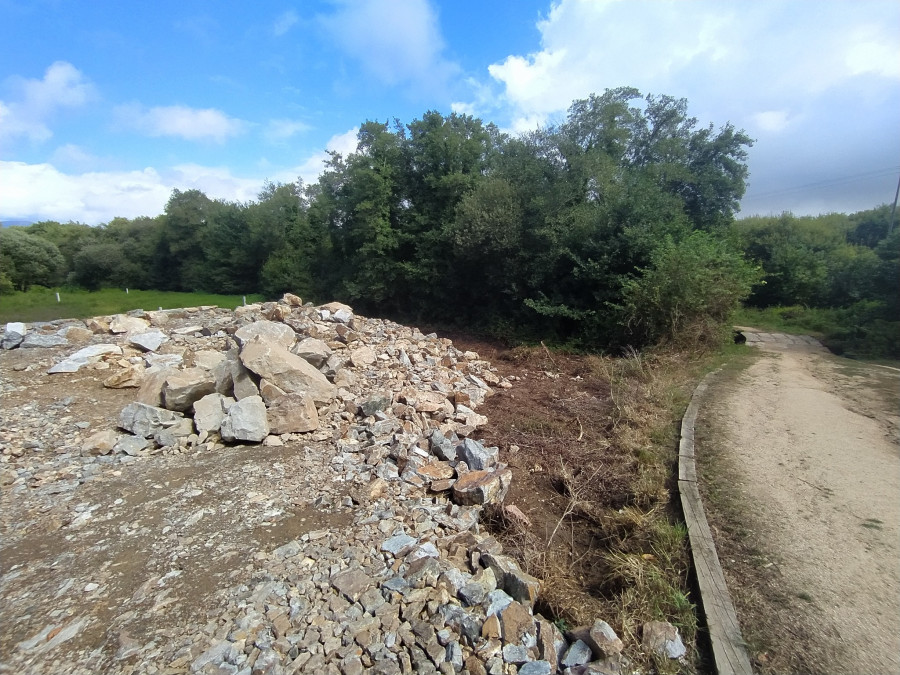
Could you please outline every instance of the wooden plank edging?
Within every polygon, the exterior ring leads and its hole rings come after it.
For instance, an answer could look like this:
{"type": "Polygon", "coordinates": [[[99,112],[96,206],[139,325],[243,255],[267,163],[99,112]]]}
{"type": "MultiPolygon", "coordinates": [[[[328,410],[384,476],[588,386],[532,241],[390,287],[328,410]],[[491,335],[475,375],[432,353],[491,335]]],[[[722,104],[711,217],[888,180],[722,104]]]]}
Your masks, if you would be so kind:
{"type": "Polygon", "coordinates": [[[706,375],[695,390],[682,420],[679,448],[679,490],[700,592],[700,601],[704,611],[712,647],[714,664],[718,675],[752,675],[753,671],[742,637],[734,608],[716,551],[714,541],[706,519],[697,483],[694,440],[695,424],[701,398],[706,391],[710,380],[718,371],[706,375]]]}

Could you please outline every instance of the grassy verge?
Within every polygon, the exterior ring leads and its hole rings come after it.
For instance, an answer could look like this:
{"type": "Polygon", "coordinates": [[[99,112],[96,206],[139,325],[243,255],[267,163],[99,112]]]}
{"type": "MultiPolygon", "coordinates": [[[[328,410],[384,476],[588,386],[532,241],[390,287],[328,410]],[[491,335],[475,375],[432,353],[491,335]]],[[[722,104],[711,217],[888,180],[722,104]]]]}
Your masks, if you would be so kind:
{"type": "MultiPolygon", "coordinates": [[[[0,296],[0,322],[21,321],[25,322],[44,321],[65,318],[83,318],[120,313],[136,309],[155,310],[159,308],[168,309],[204,305],[216,305],[233,309],[242,304],[244,296],[135,290],[108,289],[92,292],[80,290],[34,288],[26,292],[19,292],[0,296]],[[57,291],[60,296],[60,303],[56,298],[57,291]]],[[[246,299],[248,303],[262,300],[261,295],[247,295],[246,299]]]]}
{"type": "Polygon", "coordinates": [[[861,302],[849,308],[810,308],[799,306],[760,308],[742,308],[733,319],[737,325],[751,326],[772,331],[794,334],[809,334],[819,339],[834,353],[852,358],[862,358],[868,360],[886,360],[896,363],[896,359],[900,359],[900,321],[886,321],[882,318],[884,311],[879,303],[861,302]]]}
{"type": "Polygon", "coordinates": [[[515,505],[524,517],[504,507],[491,514],[491,532],[543,583],[537,610],[566,628],[593,623],[599,617],[609,622],[626,643],[629,658],[637,658],[642,669],[660,673],[701,672],[706,665],[697,647],[697,613],[689,579],[691,567],[687,535],[676,496],[678,432],[681,418],[694,387],[705,372],[749,348],[733,345],[714,355],[697,356],[680,352],[632,353],[620,358],[552,352],[542,347],[505,349],[453,338],[456,344],[479,352],[505,375],[516,377],[514,387],[489,398],[480,410],[490,419],[483,441],[501,447],[501,458],[512,467],[515,476],[505,506],[515,505]],[[691,652],[687,664],[643,653],[641,643],[643,622],[666,619],[678,627],[691,652]]]}

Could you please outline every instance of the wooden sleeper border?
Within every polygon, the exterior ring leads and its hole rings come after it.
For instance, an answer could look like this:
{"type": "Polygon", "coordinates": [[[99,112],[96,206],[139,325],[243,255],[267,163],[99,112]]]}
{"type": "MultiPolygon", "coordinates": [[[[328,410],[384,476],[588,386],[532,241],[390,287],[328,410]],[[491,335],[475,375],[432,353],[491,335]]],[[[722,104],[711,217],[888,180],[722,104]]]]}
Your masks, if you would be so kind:
{"type": "Polygon", "coordinates": [[[710,380],[717,371],[707,375],[696,388],[682,420],[678,463],[679,471],[678,484],[685,520],[688,530],[691,550],[700,592],[700,601],[704,611],[713,653],[714,664],[718,675],[752,675],[753,671],[740,631],[736,615],[707,521],[698,488],[694,446],[694,432],[700,399],[706,391],[710,380]]]}

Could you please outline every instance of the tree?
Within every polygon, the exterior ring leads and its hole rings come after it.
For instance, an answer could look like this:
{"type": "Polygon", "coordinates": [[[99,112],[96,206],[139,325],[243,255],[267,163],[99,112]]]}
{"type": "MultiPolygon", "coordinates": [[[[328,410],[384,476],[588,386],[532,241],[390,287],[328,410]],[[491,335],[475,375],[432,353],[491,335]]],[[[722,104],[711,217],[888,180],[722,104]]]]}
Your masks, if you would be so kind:
{"type": "Polygon", "coordinates": [[[33,285],[54,286],[60,282],[65,269],[65,261],[56,245],[37,236],[29,234],[20,227],[0,228],[0,254],[8,265],[4,264],[4,271],[17,290],[26,291],[33,285]]]}

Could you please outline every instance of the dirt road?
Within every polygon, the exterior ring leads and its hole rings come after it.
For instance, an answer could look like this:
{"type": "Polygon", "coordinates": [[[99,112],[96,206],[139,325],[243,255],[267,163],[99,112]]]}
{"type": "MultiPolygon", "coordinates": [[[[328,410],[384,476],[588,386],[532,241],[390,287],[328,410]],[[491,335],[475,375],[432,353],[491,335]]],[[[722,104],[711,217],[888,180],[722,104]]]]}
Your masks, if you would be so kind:
{"type": "Polygon", "coordinates": [[[763,672],[900,673],[900,452],[897,445],[899,372],[833,357],[815,343],[776,335],[748,333],[748,343],[760,348],[759,358],[744,372],[717,378],[702,404],[698,427],[698,456],[701,462],[702,486],[725,573],[756,669],[763,672]]]}

